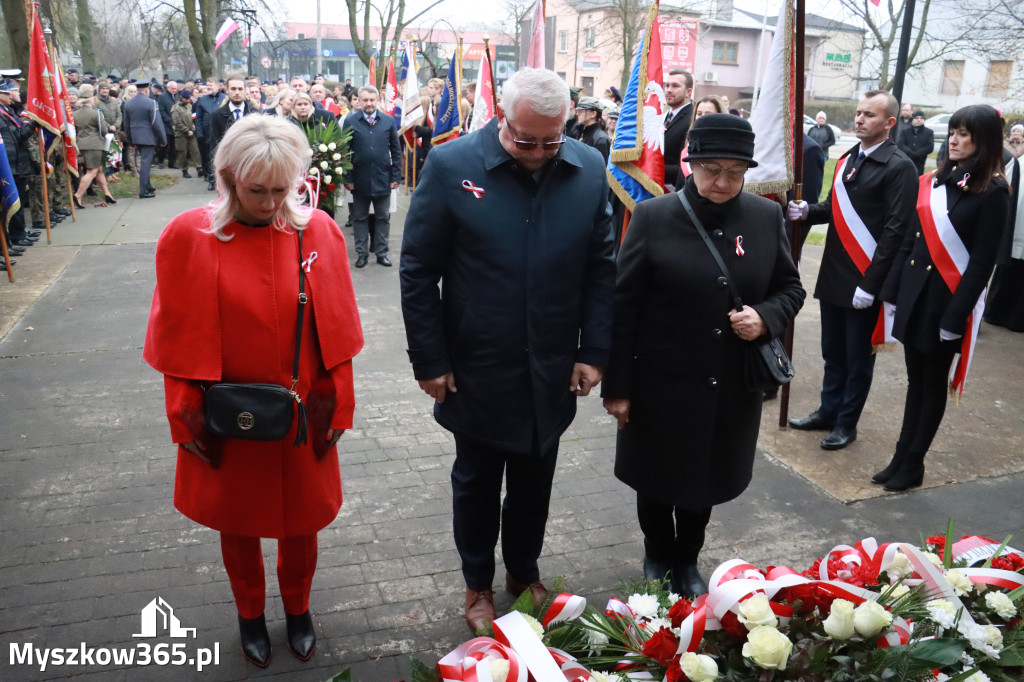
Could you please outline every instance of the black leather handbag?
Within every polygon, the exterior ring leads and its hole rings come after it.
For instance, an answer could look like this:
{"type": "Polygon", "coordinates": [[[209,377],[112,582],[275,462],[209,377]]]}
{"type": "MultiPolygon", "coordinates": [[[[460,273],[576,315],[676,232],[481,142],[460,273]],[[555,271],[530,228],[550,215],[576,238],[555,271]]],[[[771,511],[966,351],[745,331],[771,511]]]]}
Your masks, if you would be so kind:
{"type": "MultiPolygon", "coordinates": [[[[757,339],[745,343],[744,364],[744,383],[751,392],[765,392],[790,382],[795,374],[795,370],[780,338],[763,336],[757,339]]],[[[743,302],[736,288],[729,270],[683,192],[679,190],[677,196],[720,269],[728,285],[734,308],[738,311],[742,310],[743,302]]]]}
{"type": "Polygon", "coordinates": [[[295,348],[291,389],[277,384],[251,384],[220,382],[205,388],[205,415],[207,428],[214,436],[249,440],[274,441],[283,439],[290,431],[297,405],[299,421],[294,447],[306,443],[308,429],[305,405],[295,388],[298,382],[299,362],[304,311],[308,298],[304,291],[305,285],[305,273],[302,263],[302,231],[298,231],[299,253],[299,290],[295,348]]]}

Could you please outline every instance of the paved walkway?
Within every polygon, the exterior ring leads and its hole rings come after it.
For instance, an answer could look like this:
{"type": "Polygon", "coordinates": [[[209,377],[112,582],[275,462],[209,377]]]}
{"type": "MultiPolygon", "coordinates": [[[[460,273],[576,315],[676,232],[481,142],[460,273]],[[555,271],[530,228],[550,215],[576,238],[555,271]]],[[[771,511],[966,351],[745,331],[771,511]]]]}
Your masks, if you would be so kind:
{"type": "MultiPolygon", "coordinates": [[[[57,226],[52,247],[37,246],[19,260],[17,283],[0,287],[0,434],[0,679],[235,680],[256,677],[321,681],[350,666],[358,680],[383,681],[407,678],[410,655],[431,663],[469,636],[461,616],[463,586],[451,534],[449,473],[453,449],[451,436],[432,421],[429,401],[417,388],[406,360],[396,271],[373,264],[354,273],[367,346],[356,360],[357,425],[342,440],[341,464],[346,501],[337,520],[322,532],[312,605],[320,641],[315,657],[303,665],[286,651],[282,606],[272,576],[268,581],[268,619],[276,657],[265,672],[245,663],[238,652],[235,613],[215,533],[186,519],[172,508],[174,453],[163,412],[161,378],[140,359],[152,288],[154,239],[173,214],[209,200],[203,184],[193,180],[162,193],[157,199],[83,211],[77,224],[57,226]],[[12,651],[52,648],[120,648],[186,642],[184,658],[219,646],[219,663],[197,673],[192,666],[88,665],[24,665],[12,660],[12,651]],[[158,596],[171,606],[182,627],[197,629],[195,639],[141,639],[140,612],[158,596]]],[[[902,403],[899,354],[884,357],[858,442],[845,452],[824,454],[812,434],[777,431],[777,403],[767,409],[754,483],[743,496],[715,510],[700,565],[706,571],[736,555],[756,564],[785,563],[801,569],[835,544],[865,537],[912,541],[944,529],[948,517],[957,518],[959,530],[1024,541],[1021,404],[1024,337],[985,327],[965,406],[951,409],[939,451],[930,457],[925,489],[888,497],[863,481],[889,455],[902,403]]],[[[601,604],[623,579],[639,576],[642,548],[630,491],[611,476],[615,429],[595,396],[581,401],[579,415],[563,438],[541,570],[544,577],[565,576],[568,588],[601,604]]],[[[800,320],[796,358],[801,373],[792,391],[795,414],[814,408],[820,365],[815,348],[817,306],[810,301],[800,320]]],[[[810,282],[820,249],[810,248],[804,266],[810,282]]],[[[394,219],[393,251],[400,242],[402,214],[394,219]]],[[[274,547],[267,543],[268,573],[273,576],[274,547]]],[[[510,606],[509,596],[499,592],[498,609],[510,606]]]]}

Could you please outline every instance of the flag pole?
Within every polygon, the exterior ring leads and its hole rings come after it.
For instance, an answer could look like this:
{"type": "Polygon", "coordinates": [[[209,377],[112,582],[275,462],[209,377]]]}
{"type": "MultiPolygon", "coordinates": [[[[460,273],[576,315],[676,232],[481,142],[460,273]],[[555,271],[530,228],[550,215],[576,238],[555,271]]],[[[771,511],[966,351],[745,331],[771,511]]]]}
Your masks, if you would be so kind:
{"type": "Polygon", "coordinates": [[[45,218],[45,225],[48,245],[52,244],[51,224],[48,198],[46,166],[47,166],[45,145],[41,128],[37,128],[37,134],[40,152],[40,171],[43,206],[43,210],[45,218]]]}
{"type": "MultiPolygon", "coordinates": [[[[802,201],[803,163],[803,123],[804,101],[805,0],[795,0],[794,85],[793,158],[794,186],[794,200],[802,201]]],[[[804,221],[793,221],[789,235],[792,257],[795,264],[800,262],[804,229],[804,221]]],[[[779,428],[785,431],[788,427],[788,414],[791,383],[781,386],[780,397],[779,428]]],[[[784,334],[783,343],[788,355],[793,358],[795,322],[790,322],[784,334]]],[[[817,197],[813,197],[813,201],[817,202],[817,197]]]]}
{"type": "Polygon", "coordinates": [[[456,109],[459,113],[459,131],[465,131],[465,121],[461,111],[462,107],[462,88],[463,62],[462,58],[463,54],[463,37],[459,35],[458,42],[457,53],[456,82],[455,86],[456,94],[456,109]]]}
{"type": "Polygon", "coordinates": [[[485,54],[486,62],[491,84],[492,110],[496,118],[498,116],[498,112],[496,94],[496,87],[494,79],[493,68],[489,45],[489,36],[485,34],[483,38],[485,45],[485,54]]]}

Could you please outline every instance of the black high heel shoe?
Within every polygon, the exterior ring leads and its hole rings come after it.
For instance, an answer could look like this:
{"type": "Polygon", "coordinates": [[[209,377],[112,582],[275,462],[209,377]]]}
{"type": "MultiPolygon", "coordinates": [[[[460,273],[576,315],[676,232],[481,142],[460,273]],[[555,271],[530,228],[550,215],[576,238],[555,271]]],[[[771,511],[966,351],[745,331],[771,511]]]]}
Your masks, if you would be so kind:
{"type": "Polygon", "coordinates": [[[108,195],[104,195],[104,199],[107,204],[113,205],[117,203],[117,202],[112,196],[108,195]]]}
{"type": "Polygon", "coordinates": [[[271,645],[266,625],[265,617],[262,613],[258,618],[250,619],[245,618],[239,614],[238,619],[240,634],[242,655],[249,661],[260,668],[265,668],[269,665],[271,657],[271,645]]]}
{"type": "Polygon", "coordinates": [[[925,469],[924,462],[925,454],[907,454],[897,470],[884,484],[884,490],[888,492],[902,492],[922,485],[925,469]]]}
{"type": "Polygon", "coordinates": [[[76,207],[80,209],[84,209],[85,207],[76,195],[73,195],[73,200],[76,207]]]}
{"type": "Polygon", "coordinates": [[[286,622],[288,642],[291,652],[301,661],[308,661],[314,653],[316,642],[315,630],[309,609],[302,614],[296,615],[286,614],[286,622]]]}

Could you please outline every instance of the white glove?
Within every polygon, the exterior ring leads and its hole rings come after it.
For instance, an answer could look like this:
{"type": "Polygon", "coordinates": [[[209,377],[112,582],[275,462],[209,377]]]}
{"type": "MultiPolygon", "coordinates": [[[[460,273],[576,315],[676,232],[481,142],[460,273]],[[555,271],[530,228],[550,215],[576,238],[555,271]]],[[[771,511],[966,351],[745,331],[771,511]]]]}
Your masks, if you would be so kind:
{"type": "Polygon", "coordinates": [[[852,300],[852,304],[855,309],[864,309],[869,307],[874,303],[875,297],[872,295],[864,291],[859,287],[857,287],[852,300]]]}
{"type": "Polygon", "coordinates": [[[943,329],[940,329],[939,332],[940,341],[951,341],[956,340],[962,337],[962,334],[957,334],[947,331],[943,329]]]}
{"type": "Polygon", "coordinates": [[[787,208],[787,218],[791,221],[805,220],[809,213],[809,204],[805,201],[789,201],[787,208]]]}

